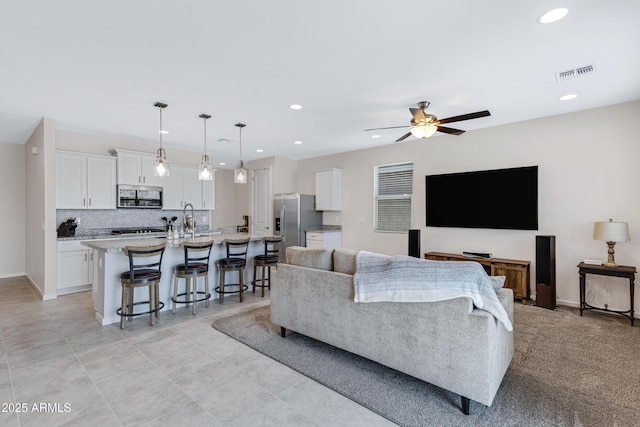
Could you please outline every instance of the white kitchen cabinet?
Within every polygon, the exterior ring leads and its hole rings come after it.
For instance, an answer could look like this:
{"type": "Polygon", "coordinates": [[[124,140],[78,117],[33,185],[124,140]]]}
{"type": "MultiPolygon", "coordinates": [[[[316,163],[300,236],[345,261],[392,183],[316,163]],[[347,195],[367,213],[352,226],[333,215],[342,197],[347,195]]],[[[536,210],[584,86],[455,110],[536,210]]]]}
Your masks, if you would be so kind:
{"type": "Polygon", "coordinates": [[[183,209],[187,203],[191,203],[195,209],[214,209],[203,207],[203,182],[198,179],[198,167],[180,165],[171,165],[171,173],[165,180],[163,196],[163,208],[174,210],[179,209],[183,209]]]}
{"type": "Polygon", "coordinates": [[[201,181],[202,185],[202,209],[209,210],[215,210],[215,168],[213,171],[213,176],[211,181],[201,181]]]}
{"type": "Polygon", "coordinates": [[[58,242],[58,271],[57,294],[61,294],[84,291],[90,289],[93,281],[93,250],[84,246],[77,240],[58,242]]]}
{"type": "Polygon", "coordinates": [[[341,231],[306,231],[306,247],[320,247],[337,248],[341,248],[341,231]]]}
{"type": "MultiPolygon", "coordinates": [[[[155,155],[118,149],[114,151],[117,153],[117,184],[159,186],[163,186],[166,177],[159,177],[154,175],[155,159],[155,155]]],[[[173,172],[172,164],[170,164],[170,177],[173,172]]]]}
{"type": "Polygon", "coordinates": [[[341,211],[342,169],[332,168],[332,169],[316,171],[315,190],[315,209],[318,211],[341,211]]]}
{"type": "Polygon", "coordinates": [[[116,209],[116,159],[109,156],[101,156],[70,152],[58,151],[56,155],[56,208],[61,209],[116,209]]]}

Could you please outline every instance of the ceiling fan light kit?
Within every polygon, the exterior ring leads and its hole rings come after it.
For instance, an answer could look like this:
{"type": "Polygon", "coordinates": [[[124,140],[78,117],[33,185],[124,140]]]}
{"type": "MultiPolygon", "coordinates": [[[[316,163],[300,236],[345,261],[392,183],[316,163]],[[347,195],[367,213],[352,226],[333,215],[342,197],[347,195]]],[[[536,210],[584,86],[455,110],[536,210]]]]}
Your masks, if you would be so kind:
{"type": "Polygon", "coordinates": [[[411,134],[416,137],[421,138],[427,138],[433,135],[437,130],[437,126],[430,123],[424,124],[419,124],[415,126],[411,129],[411,134]]]}
{"type": "Polygon", "coordinates": [[[159,102],[155,102],[154,106],[159,108],[160,116],[160,127],[159,131],[160,137],[160,146],[159,146],[154,164],[154,175],[160,177],[169,176],[169,166],[166,159],[166,155],[165,151],[162,146],[162,135],[165,133],[162,128],[162,110],[168,106],[167,104],[159,102]]]}
{"type": "Polygon", "coordinates": [[[464,130],[457,129],[441,126],[442,124],[455,122],[490,116],[490,112],[486,110],[450,117],[444,119],[438,120],[436,116],[429,114],[425,112],[426,108],[431,104],[427,101],[422,101],[418,103],[418,108],[410,108],[413,117],[410,122],[410,125],[404,126],[399,126],[365,129],[365,131],[393,129],[409,127],[410,131],[396,140],[395,142],[400,142],[412,135],[419,138],[427,138],[433,135],[436,131],[453,135],[460,135],[464,133],[464,130]]]}

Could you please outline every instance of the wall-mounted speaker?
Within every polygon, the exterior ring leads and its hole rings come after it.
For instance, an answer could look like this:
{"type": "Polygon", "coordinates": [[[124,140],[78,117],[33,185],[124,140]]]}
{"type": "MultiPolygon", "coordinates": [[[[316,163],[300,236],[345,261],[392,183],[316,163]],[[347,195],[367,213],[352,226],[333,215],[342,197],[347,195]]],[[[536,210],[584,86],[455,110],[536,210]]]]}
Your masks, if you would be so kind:
{"type": "Polygon", "coordinates": [[[554,310],[556,307],[556,259],[555,236],[545,235],[547,236],[536,236],[536,306],[554,310]]]}
{"type": "Polygon", "coordinates": [[[413,257],[420,258],[420,229],[409,229],[408,232],[408,255],[413,257]]]}

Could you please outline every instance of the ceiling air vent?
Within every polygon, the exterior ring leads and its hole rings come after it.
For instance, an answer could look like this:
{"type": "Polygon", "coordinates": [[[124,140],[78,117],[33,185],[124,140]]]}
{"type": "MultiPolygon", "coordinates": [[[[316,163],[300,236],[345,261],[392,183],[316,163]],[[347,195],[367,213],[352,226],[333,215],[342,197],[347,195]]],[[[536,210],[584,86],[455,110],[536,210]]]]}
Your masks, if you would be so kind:
{"type": "Polygon", "coordinates": [[[555,73],[555,77],[558,82],[566,80],[584,76],[595,72],[596,68],[595,64],[592,64],[577,68],[555,73]]]}

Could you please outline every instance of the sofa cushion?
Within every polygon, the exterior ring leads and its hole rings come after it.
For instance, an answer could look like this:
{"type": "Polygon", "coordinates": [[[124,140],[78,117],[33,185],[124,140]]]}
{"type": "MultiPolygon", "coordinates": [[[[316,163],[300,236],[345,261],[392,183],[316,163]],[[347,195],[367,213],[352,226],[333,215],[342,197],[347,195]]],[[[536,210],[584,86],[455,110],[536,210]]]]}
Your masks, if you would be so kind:
{"type": "Polygon", "coordinates": [[[295,246],[286,247],[286,263],[289,264],[329,271],[333,270],[333,248],[310,248],[295,246]]]}
{"type": "Polygon", "coordinates": [[[489,276],[489,278],[493,287],[496,292],[501,289],[504,285],[506,278],[506,276],[489,276]]]}
{"type": "Polygon", "coordinates": [[[343,273],[351,275],[354,275],[356,270],[356,261],[357,251],[350,249],[341,248],[339,249],[335,249],[333,253],[333,268],[335,272],[343,273]]]}

